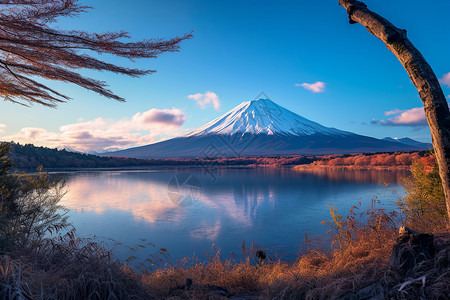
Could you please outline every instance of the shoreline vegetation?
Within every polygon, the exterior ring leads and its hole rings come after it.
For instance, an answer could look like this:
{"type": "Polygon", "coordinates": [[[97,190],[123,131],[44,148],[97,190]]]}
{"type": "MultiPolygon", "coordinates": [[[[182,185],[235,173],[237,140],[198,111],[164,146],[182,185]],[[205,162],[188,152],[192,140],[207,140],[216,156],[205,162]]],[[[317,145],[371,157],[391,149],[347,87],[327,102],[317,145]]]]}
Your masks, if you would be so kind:
{"type": "Polygon", "coordinates": [[[68,151],[35,146],[31,144],[23,145],[11,142],[11,150],[7,156],[14,161],[14,169],[19,170],[35,170],[40,166],[46,169],[107,168],[162,166],[211,167],[229,167],[238,166],[261,167],[293,167],[298,170],[318,167],[364,169],[408,169],[414,161],[421,161],[428,167],[434,164],[434,156],[431,151],[392,152],[384,153],[365,153],[330,155],[303,155],[268,157],[226,157],[212,158],[207,157],[192,159],[141,159],[93,155],[68,151]]]}
{"type": "Polygon", "coordinates": [[[370,165],[366,166],[344,165],[339,165],[335,166],[329,165],[324,165],[308,164],[306,165],[298,165],[293,167],[294,170],[298,170],[298,171],[302,170],[321,169],[335,169],[362,170],[408,170],[410,169],[410,165],[406,165],[384,166],[372,166],[370,165]]]}
{"type": "MultiPolygon", "coordinates": [[[[436,165],[429,153],[418,154],[417,160],[412,160],[415,154],[410,152],[411,176],[405,187],[408,196],[398,200],[401,213],[377,208],[378,203],[375,199],[366,211],[354,206],[346,215],[341,215],[337,208],[330,206],[330,219],[321,223],[328,227],[332,242],[331,251],[311,248],[293,262],[271,260],[263,250],[243,247],[244,258],[223,257],[218,249],[212,248],[206,261],[195,258],[184,258],[175,265],[168,265],[158,256],[149,256],[146,266],[139,268],[120,261],[107,249],[93,240],[79,239],[70,227],[58,203],[64,193],[64,184],[52,180],[40,169],[37,176],[22,174],[11,174],[12,161],[6,155],[11,145],[4,142],[0,148],[0,193],[2,197],[0,213],[0,298],[7,299],[241,299],[361,299],[362,295],[393,299],[446,299],[450,292],[450,236],[446,211],[436,165]],[[432,253],[419,261],[421,254],[413,245],[403,243],[405,236],[399,237],[398,233],[401,225],[432,234],[432,253]],[[417,261],[407,268],[392,262],[393,248],[397,250],[400,258],[417,261]]],[[[328,156],[309,167],[322,169],[335,159],[353,157],[372,161],[373,155],[328,156]]],[[[403,154],[376,154],[385,158],[394,155],[394,161],[403,154]]],[[[158,251],[165,257],[167,249],[162,248],[158,251]]],[[[421,236],[416,234],[407,235],[412,239],[421,236]]]]}

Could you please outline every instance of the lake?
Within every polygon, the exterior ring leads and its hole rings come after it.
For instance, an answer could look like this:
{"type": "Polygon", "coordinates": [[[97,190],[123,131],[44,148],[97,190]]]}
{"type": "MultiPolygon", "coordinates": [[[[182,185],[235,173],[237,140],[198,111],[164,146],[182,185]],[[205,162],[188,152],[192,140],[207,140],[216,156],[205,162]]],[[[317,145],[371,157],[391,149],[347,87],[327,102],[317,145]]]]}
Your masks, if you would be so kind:
{"type": "Polygon", "coordinates": [[[133,254],[138,262],[154,252],[154,248],[145,243],[151,242],[158,248],[166,248],[170,254],[169,262],[173,263],[182,258],[196,256],[203,258],[205,253],[210,253],[212,246],[220,250],[222,255],[228,257],[240,254],[243,240],[249,246],[254,243],[256,248],[270,250],[271,255],[287,260],[293,260],[299,252],[305,251],[305,233],[312,246],[329,247],[328,228],[320,222],[330,218],[329,207],[335,205],[344,216],[351,207],[361,201],[363,208],[368,207],[374,198],[380,201],[379,207],[394,209],[398,197],[403,195],[402,178],[409,175],[408,171],[321,169],[295,171],[290,168],[235,167],[218,169],[213,174],[201,168],[156,168],[121,170],[105,170],[56,172],[67,181],[68,191],[61,203],[69,209],[70,219],[80,236],[88,238],[94,237],[112,247],[114,241],[123,245],[113,247],[114,253],[123,260],[133,254]],[[128,248],[140,249],[136,253],[128,248]],[[142,249],[139,244],[147,247],[142,249]]]}

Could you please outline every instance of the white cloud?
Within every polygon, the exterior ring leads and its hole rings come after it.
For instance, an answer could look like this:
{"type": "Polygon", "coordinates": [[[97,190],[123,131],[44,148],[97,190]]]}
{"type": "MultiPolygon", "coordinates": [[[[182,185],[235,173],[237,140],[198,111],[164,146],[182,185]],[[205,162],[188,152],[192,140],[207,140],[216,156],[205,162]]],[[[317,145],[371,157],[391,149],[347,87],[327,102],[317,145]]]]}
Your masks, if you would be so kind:
{"type": "Polygon", "coordinates": [[[4,133],[5,132],[4,128],[6,128],[6,125],[2,123],[0,123],[0,133],[4,133]]]}
{"type": "Polygon", "coordinates": [[[444,85],[445,85],[450,88],[450,72],[443,75],[439,80],[440,83],[444,85]]]}
{"type": "Polygon", "coordinates": [[[405,110],[401,110],[396,108],[393,110],[384,112],[384,116],[394,116],[385,120],[379,120],[373,119],[370,124],[374,124],[386,126],[407,126],[414,127],[418,128],[428,126],[425,114],[424,107],[418,107],[414,108],[405,110]]]}
{"type": "Polygon", "coordinates": [[[204,93],[205,94],[199,93],[191,95],[188,96],[189,99],[193,99],[201,109],[205,109],[209,104],[212,104],[215,110],[219,111],[220,106],[220,102],[219,98],[214,92],[208,91],[204,93]]]}
{"type": "Polygon", "coordinates": [[[390,111],[386,111],[384,114],[387,116],[393,115],[393,117],[386,120],[379,120],[373,119],[370,123],[386,126],[404,126],[419,127],[423,127],[428,125],[426,119],[424,109],[423,107],[411,108],[413,109],[403,110],[395,109],[390,111]]]}
{"type": "Polygon", "coordinates": [[[302,87],[315,93],[320,93],[325,91],[325,87],[326,83],[319,81],[318,81],[314,83],[302,83],[300,84],[296,83],[295,86],[302,87]]]}
{"type": "Polygon", "coordinates": [[[151,109],[145,112],[138,112],[130,118],[126,118],[119,120],[106,119],[101,117],[88,121],[80,121],[76,123],[64,125],[60,127],[58,132],[51,132],[41,128],[27,127],[14,134],[2,137],[1,140],[11,140],[22,143],[32,143],[36,145],[51,147],[66,147],[74,150],[86,152],[89,151],[95,151],[99,152],[114,149],[120,149],[152,143],[167,138],[175,136],[182,133],[179,129],[184,122],[186,117],[184,113],[178,109],[174,108],[172,109],[151,109]]]}

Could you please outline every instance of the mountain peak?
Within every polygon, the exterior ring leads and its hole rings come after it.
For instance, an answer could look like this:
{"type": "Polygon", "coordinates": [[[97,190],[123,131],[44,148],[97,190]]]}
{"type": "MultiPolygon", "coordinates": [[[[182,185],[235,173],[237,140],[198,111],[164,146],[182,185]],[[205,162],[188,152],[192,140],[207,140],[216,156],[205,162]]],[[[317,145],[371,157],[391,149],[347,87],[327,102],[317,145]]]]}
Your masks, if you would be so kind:
{"type": "Polygon", "coordinates": [[[266,102],[275,103],[269,99],[263,98],[260,98],[252,100],[249,102],[266,102]]]}
{"type": "Polygon", "coordinates": [[[377,139],[323,126],[280,106],[269,99],[262,98],[241,103],[236,107],[214,120],[186,135],[144,146],[103,154],[108,155],[139,158],[188,158],[233,157],[287,155],[357,153],[372,152],[407,151],[422,149],[421,145],[409,145],[395,140],[389,141],[377,139]]]}
{"type": "Polygon", "coordinates": [[[251,134],[281,135],[298,136],[306,136],[314,134],[335,135],[347,135],[348,132],[326,127],[307,119],[280,106],[269,99],[260,98],[258,99],[244,102],[228,112],[185,136],[197,136],[213,134],[229,135],[240,134],[238,135],[251,134]]]}

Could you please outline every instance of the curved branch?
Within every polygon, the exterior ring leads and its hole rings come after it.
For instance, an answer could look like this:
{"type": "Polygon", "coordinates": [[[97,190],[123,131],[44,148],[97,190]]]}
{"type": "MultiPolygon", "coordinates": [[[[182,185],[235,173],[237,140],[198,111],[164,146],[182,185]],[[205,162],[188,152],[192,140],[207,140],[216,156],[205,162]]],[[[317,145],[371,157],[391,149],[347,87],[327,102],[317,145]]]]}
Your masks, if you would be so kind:
{"type": "Polygon", "coordinates": [[[417,90],[424,105],[427,121],[430,127],[431,134],[442,181],[446,200],[447,210],[450,220],[450,117],[449,108],[444,94],[437,78],[432,69],[420,52],[415,47],[407,37],[406,30],[400,29],[396,27],[386,19],[368,9],[366,5],[362,2],[353,0],[339,0],[339,4],[347,10],[350,24],[358,23],[366,27],[367,30],[381,40],[386,46],[398,59],[404,67],[417,90]]]}

